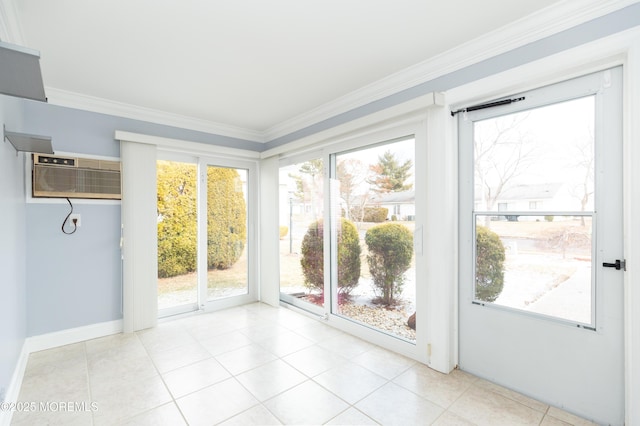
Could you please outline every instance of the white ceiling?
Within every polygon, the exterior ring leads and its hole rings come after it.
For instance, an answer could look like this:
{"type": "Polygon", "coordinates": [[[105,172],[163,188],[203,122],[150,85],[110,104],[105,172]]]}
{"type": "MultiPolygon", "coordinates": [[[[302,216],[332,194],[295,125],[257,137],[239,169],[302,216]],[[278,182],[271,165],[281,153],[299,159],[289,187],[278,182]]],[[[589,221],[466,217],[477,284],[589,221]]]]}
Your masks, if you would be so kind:
{"type": "Polygon", "coordinates": [[[13,0],[24,45],[40,51],[42,72],[47,94],[69,92],[209,123],[266,135],[274,127],[409,67],[415,65],[557,2],[553,0],[446,0],[154,0],[13,0]]]}

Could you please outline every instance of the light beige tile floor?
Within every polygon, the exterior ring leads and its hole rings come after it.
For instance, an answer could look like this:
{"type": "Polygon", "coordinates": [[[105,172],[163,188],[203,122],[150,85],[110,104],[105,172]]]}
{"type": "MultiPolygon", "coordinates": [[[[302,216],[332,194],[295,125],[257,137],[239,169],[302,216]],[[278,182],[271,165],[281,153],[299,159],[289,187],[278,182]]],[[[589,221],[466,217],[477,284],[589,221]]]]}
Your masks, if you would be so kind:
{"type": "Polygon", "coordinates": [[[573,415],[457,370],[448,375],[441,374],[421,364],[338,331],[321,322],[283,308],[278,309],[257,303],[214,313],[195,315],[162,323],[156,328],[132,334],[119,334],[31,354],[19,397],[22,402],[47,402],[50,410],[14,413],[12,425],[274,425],[280,424],[382,425],[585,425],[590,423],[573,415]]]}

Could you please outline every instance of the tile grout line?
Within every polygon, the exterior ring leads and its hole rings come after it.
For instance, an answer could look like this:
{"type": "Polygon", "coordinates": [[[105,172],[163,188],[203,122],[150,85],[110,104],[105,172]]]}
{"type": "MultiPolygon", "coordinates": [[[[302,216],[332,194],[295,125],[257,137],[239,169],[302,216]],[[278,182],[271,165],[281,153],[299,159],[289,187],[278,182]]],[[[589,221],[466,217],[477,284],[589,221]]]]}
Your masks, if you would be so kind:
{"type": "Polygon", "coordinates": [[[476,423],[471,420],[467,418],[450,411],[450,408],[466,394],[471,390],[477,380],[475,380],[470,383],[470,385],[445,409],[441,415],[443,415],[447,412],[473,424],[476,425],[476,423]]]}
{"type": "MultiPolygon", "coordinates": [[[[83,341],[82,344],[86,369],[87,384],[87,388],[89,399],[89,404],[93,403],[93,396],[91,386],[91,376],[89,371],[89,367],[87,347],[86,342],[88,341],[83,341]]],[[[95,426],[95,415],[92,409],[91,414],[92,425],[95,426]]]]}
{"type": "MultiPolygon", "coordinates": [[[[237,376],[261,367],[273,361],[270,361],[264,364],[259,365],[238,374],[232,372],[213,355],[210,351],[203,347],[209,355],[208,359],[212,359],[219,363],[222,368],[228,373],[230,377],[204,387],[205,388],[198,389],[183,395],[178,399],[186,397],[223,382],[227,380],[232,379],[252,396],[257,402],[257,403],[248,408],[225,419],[218,423],[219,424],[229,420],[236,416],[246,412],[258,406],[262,406],[272,415],[282,423],[282,421],[272,412],[248,389],[237,379],[237,376]]],[[[154,365],[173,401],[188,426],[188,422],[184,414],[180,408],[175,398],[169,389],[164,379],[163,373],[159,371],[145,345],[143,345],[154,365]]],[[[188,329],[184,329],[196,342],[202,346],[201,339],[196,338],[188,329]]],[[[166,373],[180,369],[203,361],[203,359],[184,366],[179,367],[166,373]]],[[[257,345],[266,351],[268,350],[254,341],[248,336],[245,335],[252,343],[257,345]]],[[[231,352],[245,347],[249,345],[244,345],[240,348],[238,348],[218,354],[219,355],[231,352]]],[[[241,331],[241,329],[235,329],[230,331],[244,335],[241,331]]],[[[281,360],[280,356],[271,353],[276,356],[276,360],[281,360]]],[[[279,395],[291,389],[290,388],[279,393],[279,395]]],[[[247,310],[247,313],[251,314],[251,312],[247,310]]],[[[282,361],[286,363],[283,359],[282,361]]],[[[147,411],[154,410],[151,409],[147,411]]]]}
{"type": "MultiPolygon", "coordinates": [[[[180,408],[174,396],[170,390],[166,382],[164,377],[158,368],[149,350],[140,337],[138,332],[134,332],[136,337],[144,349],[150,361],[157,373],[171,399],[171,401],[174,405],[180,414],[186,425],[189,425],[185,415],[180,408]]],[[[125,420],[132,419],[142,414],[147,413],[162,406],[166,404],[166,403],[158,406],[149,408],[149,409],[131,416],[127,419],[122,419],[125,420]]]]}
{"type": "MultiPolygon", "coordinates": [[[[242,387],[258,401],[258,404],[248,408],[239,413],[238,413],[217,424],[220,424],[246,412],[258,406],[262,407],[275,418],[283,425],[285,425],[285,422],[269,409],[264,403],[292,389],[300,384],[295,385],[292,387],[282,391],[264,401],[259,400],[241,381],[237,379],[236,375],[229,372],[232,376],[242,387]]],[[[255,370],[269,363],[267,362],[239,374],[241,374],[255,370]]],[[[276,360],[279,360],[283,362],[287,365],[290,365],[279,356],[269,351],[270,353],[276,356],[276,360]]],[[[263,349],[268,351],[268,350],[261,345],[252,340],[250,337],[245,335],[250,340],[254,343],[263,349]]],[[[240,330],[234,330],[237,332],[242,333],[240,330]]],[[[303,375],[309,379],[304,373],[300,372],[303,375]]],[[[225,369],[224,365],[221,364],[225,369]]],[[[295,369],[292,365],[291,367],[295,369]]]]}
{"type": "MultiPolygon", "coordinates": [[[[271,326],[281,327],[278,332],[267,338],[257,341],[241,332],[242,328],[234,328],[228,333],[237,333],[245,337],[256,347],[270,354],[274,359],[255,366],[247,370],[234,374],[223,364],[218,360],[218,356],[240,349],[233,349],[214,356],[201,342],[208,339],[197,339],[185,324],[181,324],[173,330],[167,328],[168,332],[186,333],[201,347],[207,355],[205,359],[194,361],[162,373],[151,354],[150,347],[146,345],[138,332],[134,332],[136,342],[141,345],[148,360],[163,384],[165,391],[170,395],[170,401],[178,410],[183,421],[188,424],[186,416],[178,405],[177,400],[219,384],[231,378],[257,402],[249,407],[222,420],[218,423],[223,423],[254,409],[259,406],[281,423],[285,424],[279,416],[268,408],[266,403],[305,383],[311,382],[334,397],[346,404],[345,408],[325,422],[330,422],[352,409],[377,423],[370,415],[358,409],[355,405],[369,397],[383,387],[391,383],[416,396],[421,400],[428,401],[444,410],[433,420],[434,424],[447,413],[461,418],[471,423],[475,423],[449,410],[473,390],[487,392],[499,398],[504,398],[530,410],[543,415],[537,424],[542,426],[547,418],[564,421],[549,414],[552,406],[544,403],[544,410],[538,410],[515,397],[519,395],[537,402],[541,402],[496,384],[501,388],[494,389],[482,387],[481,379],[471,375],[476,380],[469,380],[468,385],[447,407],[443,407],[439,404],[396,382],[398,378],[415,367],[423,364],[409,358],[412,362],[405,367],[399,362],[400,368],[398,372],[393,372],[394,368],[390,368],[392,373],[388,378],[380,375],[372,369],[353,360],[378,348],[386,352],[394,353],[386,349],[373,344],[362,352],[352,357],[345,357],[335,365],[331,363],[329,368],[318,373],[307,374],[283,359],[308,349],[314,348],[326,351],[332,354],[339,355],[338,348],[332,350],[321,345],[332,339],[348,333],[344,333],[334,336],[324,337],[320,340],[312,340],[300,334],[294,329],[290,329],[282,325],[282,321],[286,322],[286,318],[271,317],[271,312],[264,311],[264,316],[260,310],[244,309],[244,314],[237,318],[241,320],[246,314],[271,326]],[[319,382],[318,377],[346,365],[346,363],[352,363],[384,379],[383,383],[371,390],[354,402],[350,403],[319,382]],[[280,361],[288,367],[302,375],[305,379],[300,383],[294,384],[262,401],[255,395],[237,378],[241,375],[256,370],[276,361],[280,361]],[[175,371],[208,360],[213,360],[219,364],[229,377],[183,395],[179,398],[175,398],[168,385],[165,376],[175,371]],[[289,332],[312,343],[308,346],[296,349],[292,352],[279,355],[262,345],[289,332]],[[499,389],[504,389],[513,393],[501,393],[499,389]]],[[[89,357],[89,346],[87,340],[82,342],[82,347],[88,395],[91,403],[93,396],[92,385],[94,381],[90,372],[89,357]]],[[[127,421],[155,410],[169,403],[169,401],[123,418],[121,421],[127,421]]],[[[92,409],[91,418],[91,425],[96,425],[96,413],[92,409]]],[[[173,348],[162,350],[157,353],[177,349],[189,344],[184,344],[173,348]]],[[[113,347],[119,353],[124,346],[113,347]]],[[[325,327],[331,326],[318,322],[325,327]]],[[[396,354],[403,358],[408,358],[403,355],[396,354]]],[[[164,339],[161,334],[160,341],[164,339]]],[[[244,344],[241,348],[248,346],[244,344]]],[[[383,362],[385,358],[381,355],[383,362]]]]}
{"type": "MultiPolygon", "coordinates": [[[[301,383],[296,384],[272,396],[264,401],[259,401],[260,406],[261,405],[282,424],[286,424],[283,420],[265,406],[264,403],[268,401],[272,400],[296,387],[308,382],[311,382],[328,392],[333,396],[344,402],[348,406],[345,409],[332,418],[327,420],[325,424],[345,412],[352,408],[358,410],[353,405],[343,399],[339,396],[316,381],[315,378],[324,373],[334,368],[332,368],[319,373],[314,376],[310,376],[285,360],[285,357],[298,353],[309,348],[316,347],[320,349],[326,350],[328,349],[323,348],[318,341],[313,341],[289,328],[283,327],[289,332],[291,332],[300,337],[310,341],[312,344],[306,347],[298,349],[290,353],[281,356],[274,353],[258,343],[254,341],[258,345],[272,354],[276,356],[276,360],[280,361],[306,377],[306,380],[301,383]]],[[[242,374],[259,368],[267,364],[263,364],[241,373],[242,374]]],[[[237,381],[250,393],[251,393],[238,379],[237,381]]],[[[345,361],[349,362],[351,361],[345,357],[345,361]]],[[[278,323],[274,323],[275,325],[279,325],[278,323]]],[[[250,410],[250,408],[242,412],[250,410]]]]}
{"type": "MultiPolygon", "coordinates": [[[[541,426],[547,416],[550,409],[550,405],[547,404],[547,407],[545,411],[541,420],[540,421],[538,426],[541,426]]],[[[552,417],[551,415],[550,417],[552,417]]]]}

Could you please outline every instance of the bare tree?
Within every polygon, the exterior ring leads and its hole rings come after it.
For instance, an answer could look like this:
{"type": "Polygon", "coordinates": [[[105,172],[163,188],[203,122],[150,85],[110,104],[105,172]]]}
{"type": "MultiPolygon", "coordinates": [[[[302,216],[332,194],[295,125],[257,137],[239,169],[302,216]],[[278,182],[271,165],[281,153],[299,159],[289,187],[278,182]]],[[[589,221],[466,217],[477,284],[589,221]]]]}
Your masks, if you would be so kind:
{"type": "MultiPolygon", "coordinates": [[[[478,122],[474,126],[474,163],[475,167],[476,191],[480,192],[482,205],[481,210],[491,211],[499,198],[520,175],[524,173],[532,161],[532,154],[535,148],[530,142],[530,136],[519,127],[526,119],[528,114],[519,113],[478,122]]],[[[487,226],[489,226],[489,218],[487,217],[487,226]]]]}
{"type": "MultiPolygon", "coordinates": [[[[594,192],[594,141],[593,128],[588,128],[588,137],[576,144],[575,151],[576,162],[574,166],[583,172],[581,181],[570,190],[571,194],[580,200],[581,207],[581,212],[585,211],[594,192]]],[[[581,226],[585,227],[585,217],[581,215],[581,226]]]]}
{"type": "Polygon", "coordinates": [[[299,174],[290,173],[288,176],[295,180],[296,186],[296,191],[295,195],[298,200],[305,204],[308,202],[311,204],[311,209],[314,217],[319,216],[318,207],[316,200],[322,198],[323,163],[321,159],[315,159],[303,163],[298,170],[299,174]]]}
{"type": "Polygon", "coordinates": [[[345,215],[347,219],[352,219],[352,215],[358,211],[364,211],[364,208],[354,209],[359,204],[366,201],[369,188],[363,186],[366,182],[365,165],[359,160],[355,158],[347,158],[338,162],[337,167],[337,177],[340,182],[340,195],[345,204],[345,215]]]}

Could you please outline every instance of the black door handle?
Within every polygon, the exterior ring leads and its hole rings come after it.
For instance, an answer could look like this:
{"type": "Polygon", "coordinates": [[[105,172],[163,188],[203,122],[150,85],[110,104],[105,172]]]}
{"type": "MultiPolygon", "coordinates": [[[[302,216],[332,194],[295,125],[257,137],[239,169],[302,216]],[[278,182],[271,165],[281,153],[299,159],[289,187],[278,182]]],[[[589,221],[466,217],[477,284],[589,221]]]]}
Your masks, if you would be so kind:
{"type": "Polygon", "coordinates": [[[625,270],[626,272],[626,262],[627,261],[623,260],[616,259],[615,263],[606,263],[608,262],[603,263],[603,267],[611,267],[616,269],[617,270],[625,270]]]}

